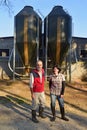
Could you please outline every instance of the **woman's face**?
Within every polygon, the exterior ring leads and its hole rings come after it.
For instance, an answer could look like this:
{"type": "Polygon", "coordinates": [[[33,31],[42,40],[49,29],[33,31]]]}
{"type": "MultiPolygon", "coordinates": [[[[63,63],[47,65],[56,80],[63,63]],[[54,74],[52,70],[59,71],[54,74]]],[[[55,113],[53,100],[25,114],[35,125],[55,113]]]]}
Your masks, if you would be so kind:
{"type": "Polygon", "coordinates": [[[54,67],[53,69],[53,73],[56,74],[58,74],[59,70],[57,67],[54,67]]]}

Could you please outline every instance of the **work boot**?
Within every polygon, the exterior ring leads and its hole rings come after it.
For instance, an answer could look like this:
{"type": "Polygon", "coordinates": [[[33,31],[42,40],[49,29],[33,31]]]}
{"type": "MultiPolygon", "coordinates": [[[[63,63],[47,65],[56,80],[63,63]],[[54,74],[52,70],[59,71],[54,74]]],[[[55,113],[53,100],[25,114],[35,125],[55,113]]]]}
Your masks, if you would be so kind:
{"type": "Polygon", "coordinates": [[[32,120],[34,123],[38,123],[39,122],[36,117],[36,110],[32,110],[32,120]]]}
{"type": "Polygon", "coordinates": [[[40,106],[39,107],[39,116],[42,118],[46,118],[46,116],[44,114],[44,108],[40,106]]]}
{"type": "Polygon", "coordinates": [[[55,121],[56,117],[55,110],[55,106],[52,106],[51,104],[51,109],[53,117],[52,116],[51,121],[55,121]]]}
{"type": "Polygon", "coordinates": [[[61,107],[60,109],[61,115],[61,119],[66,120],[64,121],[69,121],[69,119],[65,117],[65,112],[64,107],[61,107]]]}
{"type": "Polygon", "coordinates": [[[55,121],[56,117],[54,115],[51,119],[52,122],[55,121]]]}

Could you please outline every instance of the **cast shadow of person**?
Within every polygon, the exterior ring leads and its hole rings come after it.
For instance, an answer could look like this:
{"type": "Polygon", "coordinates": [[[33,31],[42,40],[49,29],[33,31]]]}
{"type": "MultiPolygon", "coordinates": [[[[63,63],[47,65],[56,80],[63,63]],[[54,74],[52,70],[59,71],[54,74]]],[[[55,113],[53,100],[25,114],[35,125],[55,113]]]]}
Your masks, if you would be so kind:
{"type": "Polygon", "coordinates": [[[26,118],[31,120],[31,115],[30,117],[31,109],[30,100],[29,103],[26,102],[22,99],[17,98],[19,97],[15,97],[11,95],[6,95],[6,97],[2,96],[0,96],[0,104],[1,104],[6,107],[13,110],[14,112],[26,118]]]}

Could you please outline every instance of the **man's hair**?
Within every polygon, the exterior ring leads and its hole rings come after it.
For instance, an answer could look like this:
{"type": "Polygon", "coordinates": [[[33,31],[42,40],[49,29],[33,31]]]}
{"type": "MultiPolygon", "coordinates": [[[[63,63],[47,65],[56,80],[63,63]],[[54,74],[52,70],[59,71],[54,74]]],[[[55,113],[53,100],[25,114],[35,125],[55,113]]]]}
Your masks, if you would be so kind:
{"type": "Polygon", "coordinates": [[[36,66],[39,62],[42,63],[43,66],[43,62],[40,60],[39,59],[36,63],[36,66]]]}

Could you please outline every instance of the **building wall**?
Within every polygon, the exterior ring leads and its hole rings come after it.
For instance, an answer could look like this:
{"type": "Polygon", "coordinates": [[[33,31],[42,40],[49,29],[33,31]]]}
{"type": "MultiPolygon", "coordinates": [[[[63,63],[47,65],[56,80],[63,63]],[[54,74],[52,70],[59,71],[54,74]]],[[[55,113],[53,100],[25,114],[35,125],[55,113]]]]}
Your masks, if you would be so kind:
{"type": "Polygon", "coordinates": [[[11,78],[12,77],[12,73],[9,68],[8,65],[8,63],[9,57],[13,48],[13,40],[14,42],[13,37],[2,37],[4,38],[0,38],[0,79],[4,79],[11,78]]]}
{"type": "Polygon", "coordinates": [[[72,51],[76,52],[77,59],[80,60],[87,60],[87,38],[76,37],[72,37],[72,51]]]}
{"type": "MultiPolygon", "coordinates": [[[[11,70],[9,69],[8,65],[8,61],[13,49],[14,37],[4,37],[0,38],[0,79],[4,79],[13,78],[13,74],[11,70]]],[[[81,50],[86,50],[87,52],[87,38],[76,37],[72,37],[72,41],[71,46],[72,47],[71,52],[71,56],[73,57],[71,57],[74,62],[77,60],[79,61],[80,60],[87,60],[87,55],[86,53],[85,57],[81,55],[81,50]]],[[[17,64],[17,66],[23,66],[20,60],[18,52],[15,53],[17,53],[16,56],[16,60],[15,64],[17,64]]],[[[21,71],[22,73],[22,70],[18,70],[17,71],[19,74],[20,72],[21,71]]],[[[13,65],[13,60],[11,62],[13,65]]]]}

